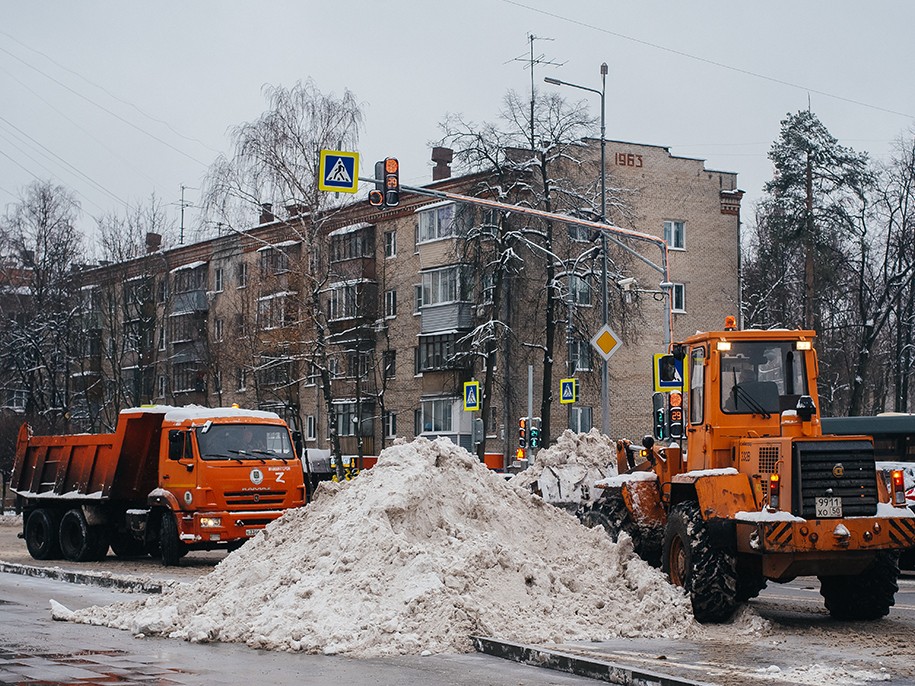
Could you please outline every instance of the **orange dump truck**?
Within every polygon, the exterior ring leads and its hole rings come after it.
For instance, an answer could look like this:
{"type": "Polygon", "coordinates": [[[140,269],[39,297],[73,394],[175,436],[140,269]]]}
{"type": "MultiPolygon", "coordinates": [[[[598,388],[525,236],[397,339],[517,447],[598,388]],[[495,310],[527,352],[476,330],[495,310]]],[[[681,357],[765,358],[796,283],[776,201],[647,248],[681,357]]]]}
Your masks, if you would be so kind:
{"type": "Polygon", "coordinates": [[[305,504],[304,480],[288,426],[276,413],[230,408],[149,406],[122,410],[114,434],[34,436],[27,424],[20,429],[11,484],[23,510],[23,533],[30,554],[36,559],[99,560],[106,556],[109,546],[118,557],[160,556],[164,565],[175,565],[189,551],[237,547],[287,510],[305,504]]]}

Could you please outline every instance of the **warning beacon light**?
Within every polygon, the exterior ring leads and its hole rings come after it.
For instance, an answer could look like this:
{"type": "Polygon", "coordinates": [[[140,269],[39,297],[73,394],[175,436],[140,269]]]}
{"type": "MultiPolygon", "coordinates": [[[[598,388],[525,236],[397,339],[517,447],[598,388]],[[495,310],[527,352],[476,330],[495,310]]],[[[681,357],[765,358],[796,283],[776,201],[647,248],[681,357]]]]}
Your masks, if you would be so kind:
{"type": "Polygon", "coordinates": [[[386,207],[396,207],[399,203],[400,188],[399,177],[399,163],[397,158],[389,157],[384,160],[384,203],[386,207]]]}

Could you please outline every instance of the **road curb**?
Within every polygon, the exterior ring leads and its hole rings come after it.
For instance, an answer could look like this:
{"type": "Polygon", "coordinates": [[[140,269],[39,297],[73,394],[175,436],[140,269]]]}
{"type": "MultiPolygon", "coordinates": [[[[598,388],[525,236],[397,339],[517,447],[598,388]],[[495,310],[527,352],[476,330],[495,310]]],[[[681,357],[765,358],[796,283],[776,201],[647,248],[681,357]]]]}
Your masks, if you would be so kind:
{"type": "Polygon", "coordinates": [[[705,683],[637,669],[608,661],[574,655],[558,651],[548,650],[535,646],[512,643],[488,637],[471,636],[475,648],[480,652],[525,664],[573,674],[579,676],[627,686],[711,686],[705,683]]]}
{"type": "Polygon", "coordinates": [[[0,572],[19,574],[27,576],[59,580],[64,582],[118,589],[133,592],[152,594],[162,593],[163,583],[154,581],[146,581],[102,573],[94,574],[90,573],[69,571],[54,567],[41,567],[0,561],[0,572]]]}

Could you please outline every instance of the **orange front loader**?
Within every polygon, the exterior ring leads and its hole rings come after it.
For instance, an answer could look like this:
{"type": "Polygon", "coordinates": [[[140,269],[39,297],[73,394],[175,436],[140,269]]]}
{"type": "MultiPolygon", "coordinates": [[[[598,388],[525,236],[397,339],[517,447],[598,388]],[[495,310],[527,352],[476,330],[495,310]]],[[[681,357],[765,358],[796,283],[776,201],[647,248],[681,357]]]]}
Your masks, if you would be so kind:
{"type": "Polygon", "coordinates": [[[603,494],[579,516],[588,526],[602,526],[615,538],[621,530],[630,533],[638,553],[667,572],[672,582],[689,590],[696,619],[705,622],[726,621],[740,603],[756,596],[769,580],[786,582],[800,575],[817,575],[828,611],[836,618],[875,619],[888,614],[898,587],[898,551],[915,544],[915,515],[905,507],[902,488],[889,490],[876,472],[872,440],[867,436],[823,436],[820,423],[817,390],[817,358],[812,345],[815,332],[794,330],[738,331],[728,325],[724,331],[699,333],[672,347],[671,359],[683,368],[682,423],[673,426],[667,421],[656,424],[657,441],[647,436],[639,450],[622,440],[618,445],[619,476],[602,482],[603,494]]]}
{"type": "Polygon", "coordinates": [[[160,557],[165,565],[175,565],[189,550],[237,547],[287,510],[305,503],[303,475],[287,425],[275,413],[228,408],[150,406],[121,411],[115,433],[91,435],[34,436],[27,424],[20,431],[11,484],[23,510],[23,533],[30,554],[37,559],[64,558],[78,562],[104,558],[110,546],[116,556],[127,557],[149,554],[160,557]]]}

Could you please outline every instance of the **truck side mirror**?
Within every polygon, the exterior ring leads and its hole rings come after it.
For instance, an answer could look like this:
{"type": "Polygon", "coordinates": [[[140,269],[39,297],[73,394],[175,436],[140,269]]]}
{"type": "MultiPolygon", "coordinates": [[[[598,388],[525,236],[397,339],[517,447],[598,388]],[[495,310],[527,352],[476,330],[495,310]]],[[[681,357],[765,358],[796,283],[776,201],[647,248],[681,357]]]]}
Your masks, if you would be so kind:
{"type": "Polygon", "coordinates": [[[179,460],[183,458],[185,454],[185,442],[186,432],[179,430],[170,430],[168,436],[169,446],[168,459],[173,460],[179,460]]]}
{"type": "Polygon", "coordinates": [[[292,436],[293,444],[297,455],[299,456],[303,455],[303,446],[302,433],[299,431],[293,431],[292,436]]]}

